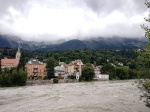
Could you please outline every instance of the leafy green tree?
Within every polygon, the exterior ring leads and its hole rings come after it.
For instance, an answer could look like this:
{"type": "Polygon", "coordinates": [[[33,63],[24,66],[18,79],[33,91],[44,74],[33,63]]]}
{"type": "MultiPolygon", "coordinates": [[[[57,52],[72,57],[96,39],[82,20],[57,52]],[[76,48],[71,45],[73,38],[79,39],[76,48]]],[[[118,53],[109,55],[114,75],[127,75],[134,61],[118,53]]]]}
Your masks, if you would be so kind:
{"type": "Polygon", "coordinates": [[[129,69],[129,79],[135,79],[139,78],[140,74],[140,71],[135,70],[131,69],[129,69]]]}
{"type": "Polygon", "coordinates": [[[27,73],[25,71],[21,70],[20,69],[17,73],[16,69],[15,71],[10,71],[12,70],[8,71],[6,72],[8,73],[3,73],[0,77],[0,85],[4,87],[17,86],[24,86],[26,84],[27,78],[27,73]]]}
{"type": "Polygon", "coordinates": [[[5,73],[7,74],[2,74],[1,76],[0,85],[4,87],[8,87],[12,86],[12,78],[10,73],[5,73]]]}
{"type": "Polygon", "coordinates": [[[0,60],[0,76],[2,72],[1,63],[1,58],[0,60]]]}
{"type": "Polygon", "coordinates": [[[133,61],[132,61],[128,64],[130,69],[136,69],[136,63],[133,61]]]}
{"type": "Polygon", "coordinates": [[[58,63],[55,59],[51,58],[48,58],[46,67],[47,69],[47,75],[48,79],[55,78],[54,71],[54,67],[58,65],[58,63]]]}
{"type": "Polygon", "coordinates": [[[94,75],[95,75],[94,70],[92,66],[92,65],[87,64],[87,66],[85,66],[82,70],[82,76],[81,76],[83,80],[87,81],[91,81],[93,79],[94,75]]]}
{"type": "Polygon", "coordinates": [[[18,84],[20,86],[24,86],[26,84],[27,78],[27,73],[25,71],[21,70],[20,70],[18,74],[19,76],[20,74],[20,80],[18,84]]]}
{"type": "Polygon", "coordinates": [[[101,69],[102,74],[103,73],[110,74],[115,70],[115,67],[113,65],[109,64],[106,65],[104,65],[101,69]]]}
{"type": "Polygon", "coordinates": [[[22,51],[21,54],[20,60],[18,65],[17,70],[21,69],[25,70],[25,64],[27,63],[28,59],[26,56],[27,55],[25,51],[22,51]]]}
{"type": "MultiPolygon", "coordinates": [[[[142,72],[141,75],[142,73],[141,77],[146,78],[150,78],[150,74],[149,76],[150,72],[150,69],[149,71],[150,67],[150,28],[148,26],[142,25],[141,26],[145,31],[145,36],[148,40],[148,43],[146,47],[144,52],[141,52],[138,58],[139,64],[139,68],[140,68],[142,72]]],[[[149,17],[144,18],[146,22],[150,22],[150,15],[147,16],[149,17]]],[[[150,2],[149,2],[146,0],[145,4],[146,4],[149,9],[150,7],[150,2]]]]}
{"type": "Polygon", "coordinates": [[[115,71],[116,73],[116,77],[121,80],[128,79],[129,79],[129,73],[128,68],[122,67],[117,67],[115,71]]]}
{"type": "Polygon", "coordinates": [[[91,67],[92,68],[93,67],[92,64],[88,63],[86,63],[85,66],[87,67],[91,67]]]}

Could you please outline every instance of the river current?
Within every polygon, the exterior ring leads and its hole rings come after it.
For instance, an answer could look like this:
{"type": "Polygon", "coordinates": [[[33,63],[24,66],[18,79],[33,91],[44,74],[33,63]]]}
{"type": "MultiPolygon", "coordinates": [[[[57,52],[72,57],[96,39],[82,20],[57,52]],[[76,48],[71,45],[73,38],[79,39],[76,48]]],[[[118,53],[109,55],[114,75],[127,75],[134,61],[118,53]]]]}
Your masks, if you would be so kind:
{"type": "Polygon", "coordinates": [[[143,94],[137,86],[137,83],[133,80],[129,80],[127,81],[108,81],[94,82],[72,83],[62,83],[58,84],[40,85],[30,86],[18,87],[4,88],[0,88],[0,112],[150,112],[150,108],[146,107],[145,105],[144,98],[141,99],[140,96],[143,94]]]}

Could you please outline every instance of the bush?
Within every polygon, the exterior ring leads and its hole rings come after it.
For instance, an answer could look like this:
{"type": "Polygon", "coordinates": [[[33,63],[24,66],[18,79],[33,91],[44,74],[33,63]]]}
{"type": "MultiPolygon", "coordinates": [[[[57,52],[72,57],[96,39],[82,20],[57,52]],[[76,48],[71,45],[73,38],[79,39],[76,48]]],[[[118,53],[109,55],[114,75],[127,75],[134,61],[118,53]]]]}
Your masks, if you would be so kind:
{"type": "Polygon", "coordinates": [[[21,70],[17,72],[16,71],[12,73],[10,73],[2,74],[0,77],[0,85],[4,87],[17,86],[24,86],[26,83],[27,77],[27,73],[21,70]]]}
{"type": "Polygon", "coordinates": [[[75,77],[77,76],[72,75],[68,76],[69,79],[73,79],[73,80],[77,78],[75,77]]]}
{"type": "Polygon", "coordinates": [[[149,92],[147,93],[150,93],[150,82],[146,81],[144,85],[145,89],[149,92]]]}
{"type": "Polygon", "coordinates": [[[27,73],[22,70],[21,71],[20,70],[18,75],[20,75],[20,80],[17,85],[22,86],[24,86],[26,84],[27,78],[27,73]]]}
{"type": "Polygon", "coordinates": [[[12,79],[11,74],[7,73],[8,74],[3,75],[5,74],[2,74],[1,79],[0,85],[3,87],[8,87],[12,86],[12,79]]]}
{"type": "Polygon", "coordinates": [[[79,78],[79,82],[83,81],[84,80],[83,77],[80,76],[79,78]]]}
{"type": "Polygon", "coordinates": [[[87,81],[91,81],[93,79],[94,75],[95,75],[94,70],[92,67],[86,66],[85,66],[82,71],[82,75],[80,76],[84,79],[83,80],[87,81]]]}
{"type": "Polygon", "coordinates": [[[41,80],[42,78],[42,76],[38,76],[37,80],[38,79],[41,80]]]}
{"type": "Polygon", "coordinates": [[[47,80],[49,78],[46,76],[44,76],[43,80],[47,80]]]}
{"type": "Polygon", "coordinates": [[[53,78],[53,83],[58,83],[58,78],[53,78]]]}

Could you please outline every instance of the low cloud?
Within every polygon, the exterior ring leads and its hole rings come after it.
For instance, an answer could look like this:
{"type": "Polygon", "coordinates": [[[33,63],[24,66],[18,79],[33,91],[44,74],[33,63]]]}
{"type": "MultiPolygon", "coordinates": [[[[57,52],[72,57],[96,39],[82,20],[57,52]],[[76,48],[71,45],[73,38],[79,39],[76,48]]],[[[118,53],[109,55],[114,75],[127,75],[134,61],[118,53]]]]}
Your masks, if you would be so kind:
{"type": "Polygon", "coordinates": [[[85,0],[58,0],[60,1],[54,0],[0,0],[0,33],[10,35],[15,35],[20,37],[25,40],[38,41],[52,41],[61,39],[84,38],[103,36],[104,37],[118,36],[127,37],[143,37],[145,32],[141,29],[140,25],[144,23],[144,17],[148,15],[148,9],[144,4],[144,0],[85,0]]]}

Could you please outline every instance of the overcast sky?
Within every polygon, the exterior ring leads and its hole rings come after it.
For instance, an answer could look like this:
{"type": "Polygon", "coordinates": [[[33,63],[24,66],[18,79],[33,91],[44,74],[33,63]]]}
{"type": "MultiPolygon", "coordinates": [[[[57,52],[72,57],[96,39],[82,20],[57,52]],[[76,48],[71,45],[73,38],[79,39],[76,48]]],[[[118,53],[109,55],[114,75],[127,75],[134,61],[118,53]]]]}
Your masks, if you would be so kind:
{"type": "Polygon", "coordinates": [[[37,40],[41,41],[48,40],[69,39],[75,38],[82,39],[80,38],[99,37],[97,36],[106,37],[118,36],[125,37],[143,37],[145,32],[141,29],[140,25],[144,23],[144,19],[142,19],[148,15],[148,10],[144,3],[146,0],[0,0],[0,33],[5,34],[11,34],[16,35],[26,40],[37,40]]]}

